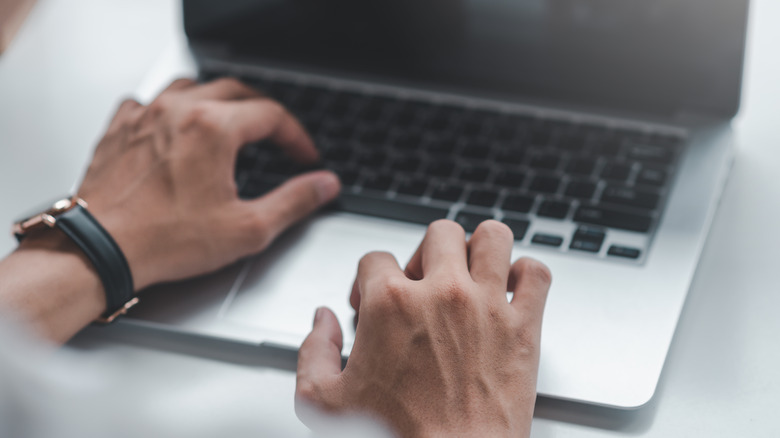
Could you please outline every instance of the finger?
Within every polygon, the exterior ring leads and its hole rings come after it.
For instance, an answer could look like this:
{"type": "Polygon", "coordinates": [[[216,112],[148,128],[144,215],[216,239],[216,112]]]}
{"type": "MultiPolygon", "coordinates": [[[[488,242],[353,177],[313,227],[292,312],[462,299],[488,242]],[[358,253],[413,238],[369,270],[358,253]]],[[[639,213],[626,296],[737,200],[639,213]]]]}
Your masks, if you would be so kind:
{"type": "Polygon", "coordinates": [[[485,283],[498,290],[504,296],[509,274],[511,255],[514,239],[512,232],[505,224],[494,220],[488,220],[480,224],[472,235],[468,243],[469,269],[472,279],[478,283],[485,283]]]}
{"type": "Polygon", "coordinates": [[[422,260],[422,249],[423,245],[421,244],[416,250],[408,262],[404,270],[404,274],[410,279],[415,281],[423,279],[422,260]]]}
{"type": "Polygon", "coordinates": [[[108,131],[117,130],[124,124],[128,123],[128,121],[134,121],[139,113],[139,111],[144,107],[139,102],[132,98],[128,98],[121,102],[113,118],[108,127],[108,131]]]}
{"type": "Polygon", "coordinates": [[[245,205],[255,212],[255,217],[262,218],[263,227],[263,235],[258,250],[262,250],[282,232],[299,221],[334,199],[338,194],[341,187],[337,176],[329,171],[318,171],[301,175],[291,179],[267,194],[255,200],[245,201],[245,205]]]}
{"type": "Polygon", "coordinates": [[[234,78],[225,77],[217,79],[188,89],[185,94],[187,98],[195,99],[199,100],[203,99],[214,100],[236,100],[262,97],[264,95],[259,91],[234,78]]]}
{"type": "Polygon", "coordinates": [[[507,288],[514,293],[510,304],[521,312],[524,319],[537,329],[541,331],[542,316],[552,278],[549,269],[539,261],[529,258],[520,258],[511,267],[507,288]]]}
{"type": "Polygon", "coordinates": [[[423,278],[442,273],[449,275],[453,272],[468,272],[467,259],[467,249],[464,230],[459,224],[448,220],[437,220],[429,225],[427,232],[420,246],[420,262],[423,278]]]}
{"type": "Polygon", "coordinates": [[[258,98],[223,104],[226,106],[225,116],[227,132],[236,133],[237,148],[248,143],[269,139],[283,149],[288,156],[297,161],[304,163],[315,163],[319,158],[319,154],[306,131],[296,118],[277,102],[263,98],[258,98]]]}
{"type": "Polygon", "coordinates": [[[343,345],[342,332],[338,321],[334,313],[329,309],[322,307],[316,311],[312,330],[301,345],[298,355],[296,389],[296,395],[310,401],[316,401],[318,388],[328,379],[341,373],[341,352],[343,345]]]}
{"type": "Polygon", "coordinates": [[[382,286],[386,286],[389,279],[394,278],[398,280],[408,280],[404,275],[397,261],[391,253],[375,251],[367,254],[361,258],[358,266],[358,270],[351,297],[351,302],[356,311],[359,311],[361,305],[365,300],[367,295],[375,291],[382,290],[382,286]],[[381,285],[379,288],[374,285],[381,285]]]}
{"type": "Polygon", "coordinates": [[[161,95],[184,90],[193,87],[197,85],[197,81],[193,79],[189,78],[180,78],[171,82],[160,94],[161,95]]]}

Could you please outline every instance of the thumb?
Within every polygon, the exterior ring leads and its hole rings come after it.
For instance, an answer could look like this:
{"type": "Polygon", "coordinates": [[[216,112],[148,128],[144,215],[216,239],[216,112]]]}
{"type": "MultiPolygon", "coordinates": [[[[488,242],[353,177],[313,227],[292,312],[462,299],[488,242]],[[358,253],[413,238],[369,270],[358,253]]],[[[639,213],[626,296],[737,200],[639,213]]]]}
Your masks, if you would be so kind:
{"type": "Polygon", "coordinates": [[[264,233],[263,240],[265,244],[269,243],[285,230],[297,222],[316,211],[317,209],[335,199],[341,188],[338,177],[331,171],[316,171],[294,177],[275,189],[260,198],[246,202],[250,209],[257,211],[259,217],[263,217],[264,233]]]}
{"type": "Polygon", "coordinates": [[[327,380],[341,374],[341,350],[343,346],[342,332],[335,314],[328,308],[322,307],[317,309],[314,320],[313,329],[304,341],[299,350],[297,371],[296,398],[315,404],[322,399],[320,393],[327,380]]]}

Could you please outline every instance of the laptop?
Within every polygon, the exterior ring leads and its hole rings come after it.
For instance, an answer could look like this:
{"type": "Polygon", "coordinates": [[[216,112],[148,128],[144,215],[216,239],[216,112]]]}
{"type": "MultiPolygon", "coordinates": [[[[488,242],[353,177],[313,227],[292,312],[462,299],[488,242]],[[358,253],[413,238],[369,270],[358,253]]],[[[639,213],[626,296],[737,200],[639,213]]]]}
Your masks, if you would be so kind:
{"type": "MultiPolygon", "coordinates": [[[[268,250],[212,275],[147,291],[123,324],[270,347],[296,349],[309,331],[315,307],[327,305],[338,314],[345,336],[345,355],[349,354],[354,336],[353,313],[347,299],[360,257],[371,250],[390,251],[403,264],[410,258],[430,222],[443,217],[458,221],[468,232],[489,217],[506,223],[515,234],[513,257],[530,256],[547,263],[554,275],[544,320],[538,392],[543,396],[623,409],[639,408],[652,398],[734,155],[730,122],[739,107],[748,0],[557,1],[457,0],[330,1],[254,0],[184,0],[183,13],[187,39],[174,46],[150,74],[141,93],[151,97],[176,76],[237,77],[285,104],[306,126],[323,154],[322,166],[339,173],[344,187],[338,202],[282,235],[268,250]]],[[[242,198],[256,198],[303,169],[283,157],[272,144],[259,143],[245,146],[236,162],[236,178],[242,198]]]]}

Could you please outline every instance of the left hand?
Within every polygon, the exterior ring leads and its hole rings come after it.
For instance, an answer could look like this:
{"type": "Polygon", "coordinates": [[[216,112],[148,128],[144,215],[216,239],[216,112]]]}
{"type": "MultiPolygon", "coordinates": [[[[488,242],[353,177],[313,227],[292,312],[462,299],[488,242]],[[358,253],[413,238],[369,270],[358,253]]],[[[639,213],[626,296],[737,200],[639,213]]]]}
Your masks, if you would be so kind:
{"type": "Polygon", "coordinates": [[[239,199],[234,174],[237,153],[243,145],[268,138],[281,147],[293,159],[302,163],[314,163],[319,156],[312,141],[298,121],[278,103],[234,79],[220,79],[202,85],[188,79],[181,79],[174,82],[147,107],[129,99],[120,106],[104,137],[100,142],[78,193],[89,205],[89,210],[116,240],[128,260],[137,290],[158,282],[181,279],[215,270],[242,257],[262,251],[284,230],[334,198],[341,189],[336,175],[325,170],[295,177],[260,199],[248,201],[239,199]]]}

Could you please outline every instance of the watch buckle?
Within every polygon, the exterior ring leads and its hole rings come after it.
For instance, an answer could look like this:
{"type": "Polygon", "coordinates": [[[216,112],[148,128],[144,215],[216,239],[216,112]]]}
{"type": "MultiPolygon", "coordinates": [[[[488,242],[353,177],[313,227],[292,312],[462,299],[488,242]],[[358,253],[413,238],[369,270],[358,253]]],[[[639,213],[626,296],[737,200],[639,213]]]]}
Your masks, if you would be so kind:
{"type": "Polygon", "coordinates": [[[139,297],[134,297],[127,302],[113,313],[106,317],[101,316],[94,321],[101,324],[109,324],[119,317],[126,314],[130,308],[136,305],[139,301],[139,297]]]}

